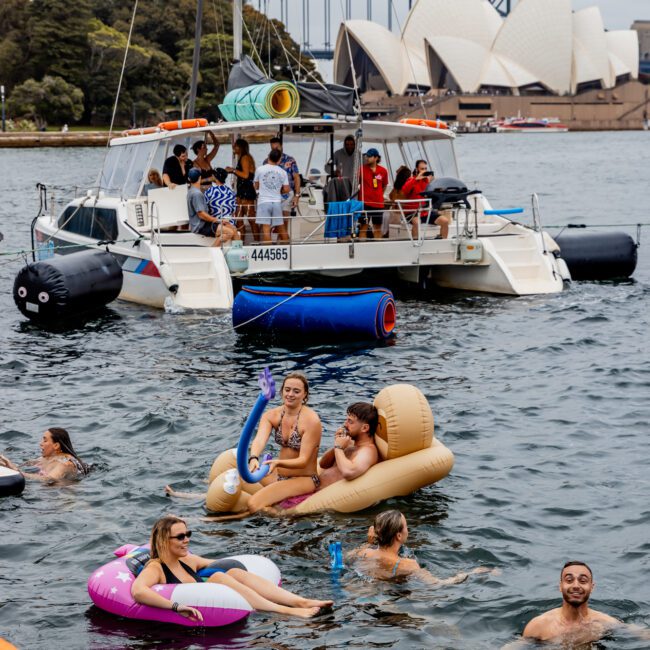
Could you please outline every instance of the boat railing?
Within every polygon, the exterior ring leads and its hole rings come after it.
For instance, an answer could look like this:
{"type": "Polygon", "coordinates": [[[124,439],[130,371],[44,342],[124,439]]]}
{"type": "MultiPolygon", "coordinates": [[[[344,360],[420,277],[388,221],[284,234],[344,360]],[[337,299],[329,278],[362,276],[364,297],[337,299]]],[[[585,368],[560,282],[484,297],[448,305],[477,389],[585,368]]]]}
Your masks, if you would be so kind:
{"type": "Polygon", "coordinates": [[[539,199],[537,193],[533,193],[531,196],[532,209],[533,221],[533,229],[540,234],[541,241],[543,253],[546,255],[548,252],[542,226],[541,215],[539,203],[539,199]]]}

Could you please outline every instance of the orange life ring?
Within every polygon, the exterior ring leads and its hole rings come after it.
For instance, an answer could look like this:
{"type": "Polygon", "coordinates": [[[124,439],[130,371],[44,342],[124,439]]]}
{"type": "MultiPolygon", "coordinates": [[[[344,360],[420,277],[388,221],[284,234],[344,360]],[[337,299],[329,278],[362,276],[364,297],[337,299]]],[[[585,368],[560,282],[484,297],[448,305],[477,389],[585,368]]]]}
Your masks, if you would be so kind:
{"type": "Polygon", "coordinates": [[[424,126],[432,128],[443,129],[449,129],[447,123],[441,120],[416,119],[410,118],[405,119],[401,119],[400,123],[420,126],[424,126]]]}
{"type": "Polygon", "coordinates": [[[146,127],[142,128],[122,131],[122,135],[125,136],[141,135],[155,133],[159,131],[159,127],[146,127]]]}
{"type": "Polygon", "coordinates": [[[186,129],[190,128],[203,127],[208,125],[208,120],[204,118],[192,118],[192,119],[164,122],[159,124],[158,128],[166,131],[170,131],[180,129],[186,129]]]}

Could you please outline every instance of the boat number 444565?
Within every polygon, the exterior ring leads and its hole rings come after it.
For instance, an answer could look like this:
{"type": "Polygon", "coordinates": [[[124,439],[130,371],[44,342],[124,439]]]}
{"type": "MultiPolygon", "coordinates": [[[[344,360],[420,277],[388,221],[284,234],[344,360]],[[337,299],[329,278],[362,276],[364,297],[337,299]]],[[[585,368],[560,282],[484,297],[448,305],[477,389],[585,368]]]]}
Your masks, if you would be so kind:
{"type": "Polygon", "coordinates": [[[286,247],[270,246],[272,247],[255,247],[250,254],[250,259],[256,261],[284,261],[288,260],[288,251],[286,247]]]}

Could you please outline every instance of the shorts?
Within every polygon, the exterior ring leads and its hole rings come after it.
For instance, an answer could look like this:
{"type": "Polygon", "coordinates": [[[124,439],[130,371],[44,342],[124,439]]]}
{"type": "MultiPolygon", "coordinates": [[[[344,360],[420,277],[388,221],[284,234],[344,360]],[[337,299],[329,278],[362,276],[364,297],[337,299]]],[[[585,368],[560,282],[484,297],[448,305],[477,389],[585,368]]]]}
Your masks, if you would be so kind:
{"type": "MultiPolygon", "coordinates": [[[[310,477],[314,484],[316,490],[320,487],[321,483],[319,476],[315,474],[310,476],[310,477]]],[[[297,478],[299,477],[292,476],[288,476],[278,475],[277,481],[281,481],[288,480],[292,478],[297,478]]]]}
{"type": "Polygon", "coordinates": [[[367,224],[369,220],[373,225],[381,226],[383,219],[384,209],[378,209],[373,207],[365,206],[364,207],[365,214],[359,219],[359,224],[367,224]]]}
{"type": "Polygon", "coordinates": [[[283,225],[284,222],[282,212],[282,206],[280,202],[268,203],[258,203],[255,220],[257,225],[263,225],[278,226],[283,225]]]}
{"type": "Polygon", "coordinates": [[[281,204],[283,213],[289,213],[293,206],[293,199],[295,195],[294,191],[290,190],[288,194],[282,194],[282,200],[281,204]]]}

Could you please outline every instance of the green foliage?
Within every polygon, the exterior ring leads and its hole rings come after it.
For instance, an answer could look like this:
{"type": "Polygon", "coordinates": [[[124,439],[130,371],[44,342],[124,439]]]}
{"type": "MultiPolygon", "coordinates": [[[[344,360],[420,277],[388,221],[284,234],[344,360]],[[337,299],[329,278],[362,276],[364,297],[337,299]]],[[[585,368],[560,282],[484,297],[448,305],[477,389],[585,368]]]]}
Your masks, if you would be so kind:
{"type": "MultiPolygon", "coordinates": [[[[39,115],[38,119],[53,120],[52,108],[35,110],[37,103],[26,100],[39,94],[33,84],[43,86],[46,77],[58,77],[83,94],[83,123],[99,125],[110,124],[135,0],[0,0],[0,82],[4,83],[13,107],[29,108],[24,114],[39,115]]],[[[194,43],[196,0],[149,0],[139,2],[117,110],[116,125],[130,125],[134,111],[137,125],[154,124],[168,116],[181,117],[188,104],[194,43]]],[[[197,114],[213,119],[218,116],[217,107],[224,95],[232,57],[232,2],[228,0],[204,0],[199,81],[197,100],[197,114]]],[[[244,50],[267,70],[270,58],[272,76],[277,79],[305,78],[315,68],[310,60],[300,57],[299,49],[278,21],[271,21],[248,5],[244,5],[244,50]],[[290,53],[288,63],[277,36],[290,53]]],[[[78,111],[69,109],[62,121],[71,122],[78,111]]]]}
{"type": "Polygon", "coordinates": [[[8,110],[13,116],[29,118],[35,120],[39,128],[46,125],[48,121],[60,123],[79,120],[83,113],[83,92],[60,77],[46,76],[40,81],[30,79],[15,87],[8,101],[8,110]]]}

